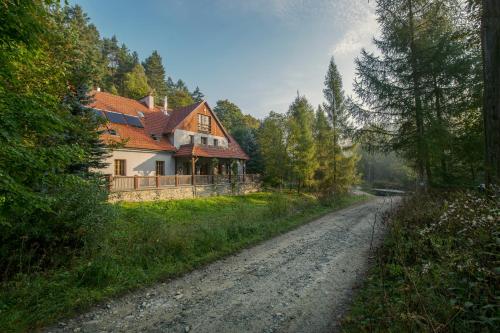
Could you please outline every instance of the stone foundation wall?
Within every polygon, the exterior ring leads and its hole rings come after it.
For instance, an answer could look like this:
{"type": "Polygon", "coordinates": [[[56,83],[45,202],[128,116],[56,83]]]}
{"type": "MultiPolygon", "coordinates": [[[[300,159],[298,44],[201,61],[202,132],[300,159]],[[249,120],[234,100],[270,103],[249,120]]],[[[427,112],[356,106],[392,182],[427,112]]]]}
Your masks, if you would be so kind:
{"type": "Polygon", "coordinates": [[[111,192],[109,196],[109,202],[118,202],[122,201],[129,202],[139,202],[161,200],[171,200],[186,199],[224,195],[241,195],[254,192],[258,192],[261,188],[261,183],[241,183],[235,185],[233,190],[231,184],[220,184],[206,185],[184,186],[147,189],[127,191],[117,192],[111,192]]]}

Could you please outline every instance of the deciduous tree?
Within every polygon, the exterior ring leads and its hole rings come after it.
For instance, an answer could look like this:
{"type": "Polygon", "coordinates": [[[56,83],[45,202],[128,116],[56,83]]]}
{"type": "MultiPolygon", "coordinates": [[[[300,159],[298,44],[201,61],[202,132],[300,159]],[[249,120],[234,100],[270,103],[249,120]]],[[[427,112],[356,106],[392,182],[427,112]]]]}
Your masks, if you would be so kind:
{"type": "Polygon", "coordinates": [[[297,182],[297,189],[299,190],[305,186],[312,186],[314,173],[316,169],[317,163],[315,156],[315,147],[313,133],[314,110],[305,97],[298,95],[295,100],[290,106],[287,114],[288,118],[288,131],[287,150],[290,161],[291,169],[294,180],[297,182]]]}
{"type": "Polygon", "coordinates": [[[140,64],[136,64],[132,70],[132,71],[125,74],[124,87],[124,96],[135,99],[139,99],[145,96],[152,91],[147,82],[147,78],[143,68],[140,64]]]}

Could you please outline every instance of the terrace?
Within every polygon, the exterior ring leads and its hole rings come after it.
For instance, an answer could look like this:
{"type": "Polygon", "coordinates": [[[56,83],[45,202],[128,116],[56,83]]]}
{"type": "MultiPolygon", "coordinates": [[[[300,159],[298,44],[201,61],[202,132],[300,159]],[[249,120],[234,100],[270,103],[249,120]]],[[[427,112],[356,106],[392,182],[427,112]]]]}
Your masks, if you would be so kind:
{"type": "Polygon", "coordinates": [[[116,192],[142,190],[159,189],[165,189],[186,186],[215,185],[229,184],[233,183],[240,184],[259,183],[261,179],[260,175],[256,174],[247,174],[229,175],[177,175],[155,176],[109,176],[108,181],[108,187],[110,192],[116,192]]]}

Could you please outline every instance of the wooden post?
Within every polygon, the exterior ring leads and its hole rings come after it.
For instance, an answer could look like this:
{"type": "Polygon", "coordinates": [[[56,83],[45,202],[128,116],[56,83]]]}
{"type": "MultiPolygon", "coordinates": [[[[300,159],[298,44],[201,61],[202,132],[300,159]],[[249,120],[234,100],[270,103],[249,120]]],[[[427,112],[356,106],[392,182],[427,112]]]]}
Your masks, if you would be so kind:
{"type": "Polygon", "coordinates": [[[176,172],[175,177],[175,187],[178,187],[179,183],[178,180],[178,176],[176,172]]]}
{"type": "Polygon", "coordinates": [[[113,177],[112,175],[108,175],[108,191],[110,191],[111,192],[113,188],[113,177]]]}
{"type": "Polygon", "coordinates": [[[138,177],[137,175],[134,175],[134,189],[138,189],[139,186],[138,177]]]}
{"type": "Polygon", "coordinates": [[[192,157],[192,162],[191,160],[192,164],[191,162],[192,166],[191,164],[192,170],[192,185],[195,185],[195,159],[196,158],[192,157]]]}
{"type": "Polygon", "coordinates": [[[159,188],[160,186],[160,179],[158,175],[156,177],[156,188],[159,188]]]}

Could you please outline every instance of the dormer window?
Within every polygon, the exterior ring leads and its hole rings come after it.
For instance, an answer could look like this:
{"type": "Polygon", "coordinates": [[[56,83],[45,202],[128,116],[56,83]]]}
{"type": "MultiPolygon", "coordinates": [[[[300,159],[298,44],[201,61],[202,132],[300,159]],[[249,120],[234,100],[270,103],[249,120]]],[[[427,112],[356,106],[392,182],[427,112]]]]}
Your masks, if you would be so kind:
{"type": "Polygon", "coordinates": [[[201,144],[203,145],[207,145],[208,141],[207,137],[201,137],[201,144]]]}
{"type": "Polygon", "coordinates": [[[190,144],[194,144],[194,135],[189,135],[190,140],[190,144]]]}
{"type": "Polygon", "coordinates": [[[152,134],[151,137],[156,141],[160,141],[161,137],[160,135],[156,134],[152,134]]]}
{"type": "Polygon", "coordinates": [[[213,141],[213,145],[216,146],[218,146],[218,142],[219,144],[218,139],[214,139],[213,141]]]}
{"type": "Polygon", "coordinates": [[[211,123],[211,118],[208,116],[200,114],[198,114],[198,130],[199,132],[210,133],[211,123]]]}
{"type": "Polygon", "coordinates": [[[107,130],[108,134],[113,135],[117,135],[116,131],[113,129],[109,129],[107,130]]]}

